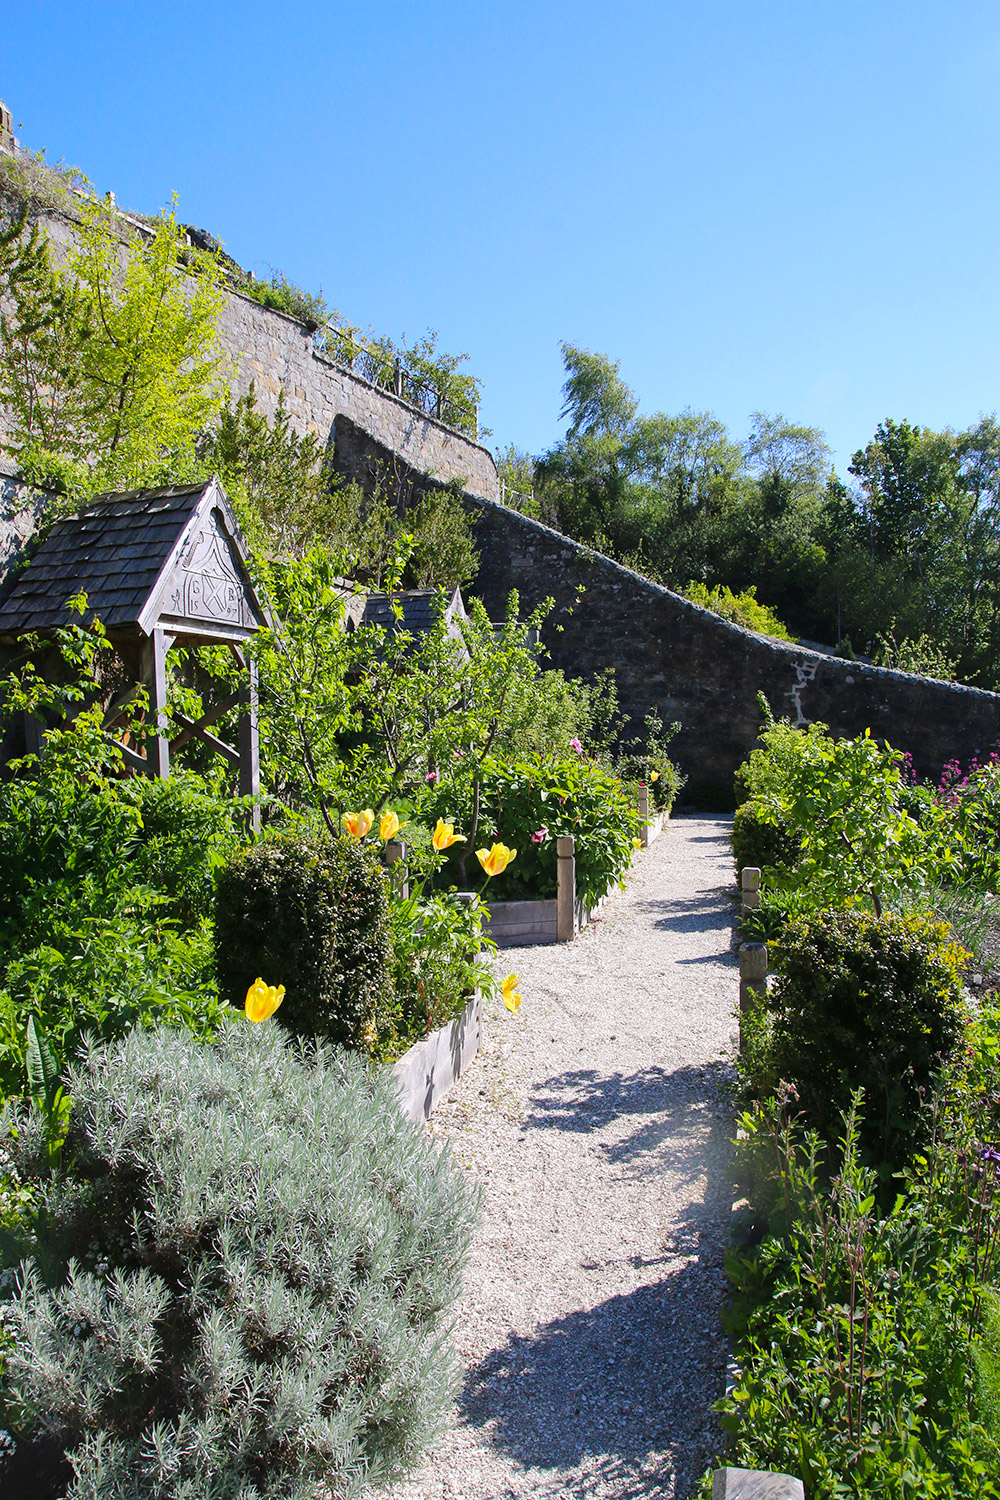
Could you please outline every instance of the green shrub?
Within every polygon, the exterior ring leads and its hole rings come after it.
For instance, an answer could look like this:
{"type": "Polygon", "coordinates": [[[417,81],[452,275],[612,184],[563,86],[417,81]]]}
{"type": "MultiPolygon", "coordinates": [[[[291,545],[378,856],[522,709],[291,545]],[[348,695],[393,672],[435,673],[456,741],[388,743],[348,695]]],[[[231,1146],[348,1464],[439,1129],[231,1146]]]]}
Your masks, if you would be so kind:
{"type": "Polygon", "coordinates": [[[472,991],[478,986],[491,987],[492,973],[477,955],[495,950],[495,943],[481,932],[485,910],[478,898],[468,900],[454,892],[442,892],[426,897],[390,898],[395,1000],[393,1033],[382,1048],[396,1057],[413,1042],[461,1015],[472,991]]]}
{"type": "Polygon", "coordinates": [[[243,807],[231,798],[222,799],[211,793],[203,779],[189,772],[174,772],[168,780],[141,778],[135,783],[142,826],[132,865],[135,881],[147,884],[168,899],[164,911],[187,928],[212,915],[215,874],[246,840],[239,822],[243,807]]]}
{"type": "MultiPolygon", "coordinates": [[[[565,758],[537,755],[507,763],[487,762],[482,771],[479,843],[488,847],[497,839],[518,850],[516,859],[503,874],[490,881],[484,898],[493,901],[554,898],[557,884],[557,837],[571,834],[576,840],[576,895],[592,906],[627,872],[641,824],[631,790],[618,776],[578,754],[565,758]],[[532,842],[532,834],[545,834],[539,842],[532,842]]],[[[469,872],[479,877],[479,866],[472,861],[469,872]]]]}
{"type": "Polygon", "coordinates": [[[780,816],[755,801],[746,801],[736,808],[730,837],[736,865],[737,880],[741,879],[744,867],[793,867],[799,851],[799,841],[790,827],[780,816]]]}
{"type": "Polygon", "coordinates": [[[710,589],[704,582],[692,581],[683,590],[683,595],[693,602],[748,630],[782,641],[794,642],[795,638],[771,608],[756,599],[756,586],[751,586],[737,594],[725,585],[716,585],[710,589]]]}
{"type": "Polygon", "coordinates": [[[261,842],[222,868],[217,879],[215,918],[215,955],[220,998],[242,1008],[247,989],[259,975],[269,984],[284,984],[287,993],[277,1017],[291,1032],[304,1036],[319,1036],[355,1049],[374,1050],[392,1000],[391,953],[385,876],[373,850],[344,838],[325,842],[307,836],[261,842]]]}
{"type": "MultiPolygon", "coordinates": [[[[225,1026],[214,1044],[200,1045],[180,1031],[136,1032],[104,1049],[91,1048],[69,1079],[75,1103],[66,1153],[74,1170],[53,1174],[12,1312],[18,1345],[8,1356],[8,1381],[30,1418],[65,1441],[75,1473],[66,1500],[250,1500],[314,1500],[317,1494],[355,1497],[366,1484],[378,1488],[407,1470],[440,1426],[453,1386],[442,1320],[456,1297],[473,1218],[469,1193],[444,1156],[405,1121],[386,1087],[356,1058],[320,1046],[306,1054],[285,1043],[280,1028],[239,1019],[225,1026]]],[[[19,1170],[38,1180],[38,1124],[21,1113],[13,1149],[19,1170]]]]}
{"type": "Polygon", "coordinates": [[[918,916],[876,918],[857,910],[834,910],[792,920],[777,955],[778,974],[767,1001],[772,1014],[771,1050],[774,1074],[795,1088],[805,1124],[833,1143],[855,1090],[864,1089],[862,1143],[873,1159],[892,1171],[901,1168],[922,1138],[924,1105],[946,1059],[953,1053],[963,1034],[960,973],[966,954],[951,938],[949,927],[918,916]]]}

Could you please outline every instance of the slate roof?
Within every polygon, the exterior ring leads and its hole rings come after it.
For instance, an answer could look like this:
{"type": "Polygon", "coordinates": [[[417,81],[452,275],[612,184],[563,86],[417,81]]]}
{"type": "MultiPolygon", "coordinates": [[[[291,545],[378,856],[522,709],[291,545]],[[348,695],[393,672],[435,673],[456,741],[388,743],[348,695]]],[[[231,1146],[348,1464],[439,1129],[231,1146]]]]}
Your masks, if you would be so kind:
{"type": "MultiPolygon", "coordinates": [[[[392,633],[401,630],[416,634],[425,633],[433,627],[437,615],[439,592],[435,590],[412,590],[394,594],[376,593],[367,595],[359,623],[363,626],[379,626],[392,633]],[[398,619],[393,607],[394,603],[400,607],[402,617],[398,619]]],[[[460,592],[456,589],[446,608],[446,618],[450,626],[455,617],[466,618],[460,592]]],[[[457,633],[453,628],[448,634],[457,633]]]]}
{"type": "Polygon", "coordinates": [[[78,515],[59,522],[42,542],[0,608],[0,635],[50,630],[78,619],[66,610],[66,600],[75,593],[87,593],[87,619],[97,616],[111,633],[134,634],[150,627],[141,617],[157,590],[170,575],[201,502],[229,507],[215,479],[190,485],[141,490],[100,497],[78,515]]]}

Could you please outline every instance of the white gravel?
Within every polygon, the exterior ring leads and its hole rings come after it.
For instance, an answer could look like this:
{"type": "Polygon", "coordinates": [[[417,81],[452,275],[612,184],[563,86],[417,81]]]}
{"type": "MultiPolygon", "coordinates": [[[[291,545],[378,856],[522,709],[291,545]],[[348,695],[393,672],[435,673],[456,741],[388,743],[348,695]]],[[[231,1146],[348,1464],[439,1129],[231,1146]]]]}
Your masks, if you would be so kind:
{"type": "Polygon", "coordinates": [[[649,850],[638,854],[625,891],[613,893],[596,924],[571,945],[510,950],[498,955],[498,971],[519,973],[524,1000],[516,1019],[497,1000],[488,1008],[483,1051],[427,1127],[450,1141],[457,1161],[481,1184],[484,1210],[453,1335],[465,1377],[451,1426],[414,1476],[389,1492],[395,1500],[507,1500],[511,1497],[682,1497],[690,1495],[718,1443],[710,1406],[724,1389],[726,1350],[721,1325],[725,1280],[722,1264],[732,1199],[727,1172],[730,1118],[723,1090],[736,1042],[737,970],[731,950],[732,872],[727,818],[678,818],[649,850]]]}

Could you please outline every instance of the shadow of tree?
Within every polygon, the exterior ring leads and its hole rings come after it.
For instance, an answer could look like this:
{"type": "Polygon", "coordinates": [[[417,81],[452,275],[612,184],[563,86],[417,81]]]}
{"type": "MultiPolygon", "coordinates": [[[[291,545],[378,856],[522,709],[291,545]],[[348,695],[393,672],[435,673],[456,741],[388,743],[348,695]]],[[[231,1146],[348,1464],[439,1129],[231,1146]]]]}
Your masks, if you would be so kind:
{"type": "Polygon", "coordinates": [[[710,1405],[724,1387],[725,1351],[721,1341],[692,1339],[690,1329],[717,1326],[719,1294],[699,1263],[691,1263],[658,1281],[544,1325],[534,1337],[513,1337],[468,1372],[459,1404],[466,1421],[487,1431],[489,1441],[526,1467],[581,1471],[560,1474],[559,1496],[579,1497],[609,1492],[622,1500],[659,1495],[690,1496],[710,1456],[713,1435],[710,1405]]]}

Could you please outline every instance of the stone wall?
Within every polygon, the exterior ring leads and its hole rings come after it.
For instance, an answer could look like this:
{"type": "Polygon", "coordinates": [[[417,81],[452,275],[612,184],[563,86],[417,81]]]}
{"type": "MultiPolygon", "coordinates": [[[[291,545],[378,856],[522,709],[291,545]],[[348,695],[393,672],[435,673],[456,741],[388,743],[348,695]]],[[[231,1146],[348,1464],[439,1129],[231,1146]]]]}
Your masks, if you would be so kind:
{"type": "MultiPolygon", "coordinates": [[[[283,389],[287,413],[298,431],[316,433],[325,447],[334,449],[334,462],[341,467],[335,444],[335,418],[342,416],[415,469],[442,482],[458,479],[468,491],[494,499],[500,494],[495,459],[485,446],[422,412],[403,399],[373,385],[315,351],[312,338],[298,322],[234,292],[226,292],[218,327],[222,349],[232,368],[232,386],[238,394],[244,394],[253,381],[260,407],[271,415],[283,389]]],[[[57,262],[63,260],[74,245],[74,223],[62,214],[42,212],[39,221],[50,242],[57,262]]]]}
{"type": "Polygon", "coordinates": [[[846,661],[754,635],[500,503],[468,497],[482,559],[475,590],[494,619],[502,617],[510,590],[518,590],[523,616],[549,596],[556,602],[542,633],[553,664],[574,676],[590,678],[605,668],[614,667],[622,706],[636,725],[655,707],[667,723],[678,719],[683,726],[671,750],[690,779],[689,793],[724,796],[730,790],[733,772],[755,742],[760,720],[757,693],[764,692],[774,713],[802,726],[820,720],[839,733],[854,736],[866,730],[911,753],[920,775],[936,775],[947,760],[988,754],[1000,735],[1000,695],[846,661]]]}

